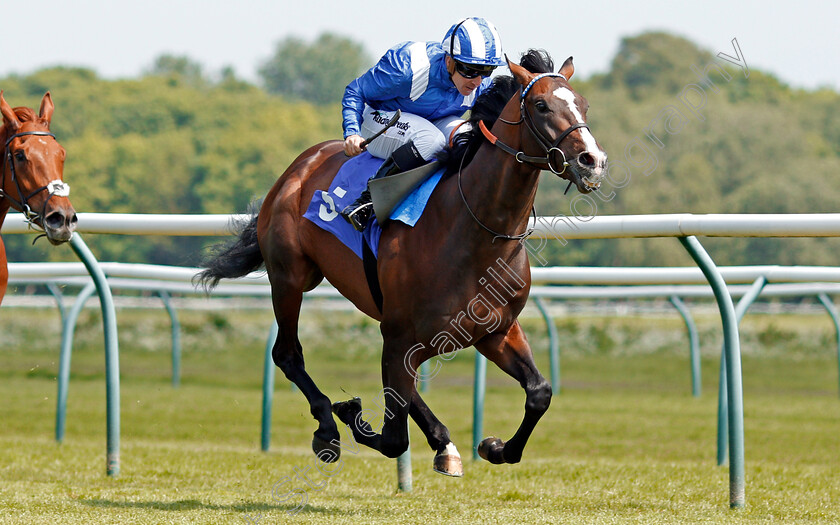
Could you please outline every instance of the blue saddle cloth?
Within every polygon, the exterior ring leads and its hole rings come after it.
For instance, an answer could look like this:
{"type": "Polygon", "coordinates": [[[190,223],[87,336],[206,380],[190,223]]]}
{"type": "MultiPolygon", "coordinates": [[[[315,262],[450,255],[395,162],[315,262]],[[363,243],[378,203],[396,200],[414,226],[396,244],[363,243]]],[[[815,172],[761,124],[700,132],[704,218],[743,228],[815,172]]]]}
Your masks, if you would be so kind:
{"type": "MultiPolygon", "coordinates": [[[[344,218],[339,216],[339,211],[354,201],[365,188],[368,180],[382,164],[383,160],[372,156],[367,151],[347,161],[340,169],[333,180],[328,191],[317,190],[303,216],[325,231],[330,232],[361,259],[363,255],[363,242],[367,243],[374,255],[378,257],[378,245],[382,230],[377,221],[372,219],[364,232],[357,232],[344,218]]],[[[393,210],[390,219],[399,221],[413,227],[419,219],[433,191],[442,177],[443,167],[428,178],[410,194],[393,210]]]]}

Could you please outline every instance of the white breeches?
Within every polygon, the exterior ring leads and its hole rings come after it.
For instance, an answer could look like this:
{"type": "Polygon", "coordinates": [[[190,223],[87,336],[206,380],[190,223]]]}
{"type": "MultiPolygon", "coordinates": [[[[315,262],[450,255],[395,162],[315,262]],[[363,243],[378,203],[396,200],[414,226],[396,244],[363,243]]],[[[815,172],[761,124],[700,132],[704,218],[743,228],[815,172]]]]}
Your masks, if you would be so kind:
{"type": "MultiPolygon", "coordinates": [[[[443,149],[449,141],[449,137],[453,129],[462,122],[461,117],[451,116],[432,121],[411,113],[402,112],[399,121],[382,135],[374,140],[368,145],[367,149],[373,156],[384,159],[389,157],[394,150],[412,140],[424,160],[431,161],[437,152],[443,149]]],[[[391,118],[395,112],[380,110],[375,110],[366,105],[361,126],[361,136],[366,139],[372,136],[383,128],[391,118]]],[[[466,124],[458,129],[459,133],[469,128],[466,124]]]]}

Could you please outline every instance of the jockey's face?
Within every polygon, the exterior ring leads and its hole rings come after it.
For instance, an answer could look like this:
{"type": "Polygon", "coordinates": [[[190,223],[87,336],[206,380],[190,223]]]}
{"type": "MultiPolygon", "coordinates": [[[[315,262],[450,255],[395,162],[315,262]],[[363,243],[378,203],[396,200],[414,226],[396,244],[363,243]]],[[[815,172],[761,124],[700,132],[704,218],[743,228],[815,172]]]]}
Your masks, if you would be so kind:
{"type": "Polygon", "coordinates": [[[461,95],[467,96],[474,92],[479,86],[483,80],[481,76],[478,76],[474,78],[466,78],[457,71],[455,67],[455,61],[448,55],[445,57],[447,69],[450,74],[450,78],[461,95]]]}

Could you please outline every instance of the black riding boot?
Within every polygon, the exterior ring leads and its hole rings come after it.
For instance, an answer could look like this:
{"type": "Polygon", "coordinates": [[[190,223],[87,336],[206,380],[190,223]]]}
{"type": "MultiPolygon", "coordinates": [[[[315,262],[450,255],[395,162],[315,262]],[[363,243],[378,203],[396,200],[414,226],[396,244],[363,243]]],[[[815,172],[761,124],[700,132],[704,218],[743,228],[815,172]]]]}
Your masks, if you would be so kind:
{"type": "MultiPolygon", "coordinates": [[[[426,163],[412,142],[408,142],[395,150],[387,160],[382,164],[373,177],[368,181],[407,171],[421,166],[426,163]]],[[[373,207],[369,185],[354,202],[344,208],[340,213],[358,232],[364,231],[373,213],[373,207]]]]}

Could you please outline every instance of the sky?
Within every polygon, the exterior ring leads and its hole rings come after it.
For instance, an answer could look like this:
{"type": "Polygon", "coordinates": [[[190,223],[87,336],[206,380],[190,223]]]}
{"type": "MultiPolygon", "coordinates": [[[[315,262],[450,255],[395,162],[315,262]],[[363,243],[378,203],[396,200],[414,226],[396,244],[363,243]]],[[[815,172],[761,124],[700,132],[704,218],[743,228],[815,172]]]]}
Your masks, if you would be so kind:
{"type": "Polygon", "coordinates": [[[230,65],[238,77],[257,83],[259,65],[272,56],[279,41],[293,35],[310,42],[324,32],[333,32],[361,43],[374,60],[395,43],[410,40],[441,40],[449,26],[465,16],[483,16],[497,25],[506,52],[513,58],[531,46],[548,50],[558,64],[573,55],[577,74],[585,78],[608,70],[622,38],[658,29],[683,36],[711,52],[736,56],[731,40],[736,38],[748,68],[769,72],[791,87],[811,89],[827,87],[840,91],[840,3],[835,0],[764,1],[742,0],[706,0],[702,2],[651,0],[627,1],[585,0],[422,0],[414,3],[398,0],[327,1],[199,0],[39,0],[35,2],[0,1],[0,78],[13,73],[24,74],[55,65],[88,67],[108,79],[135,77],[149,68],[160,54],[185,55],[204,66],[205,72],[213,74],[230,65]]]}

